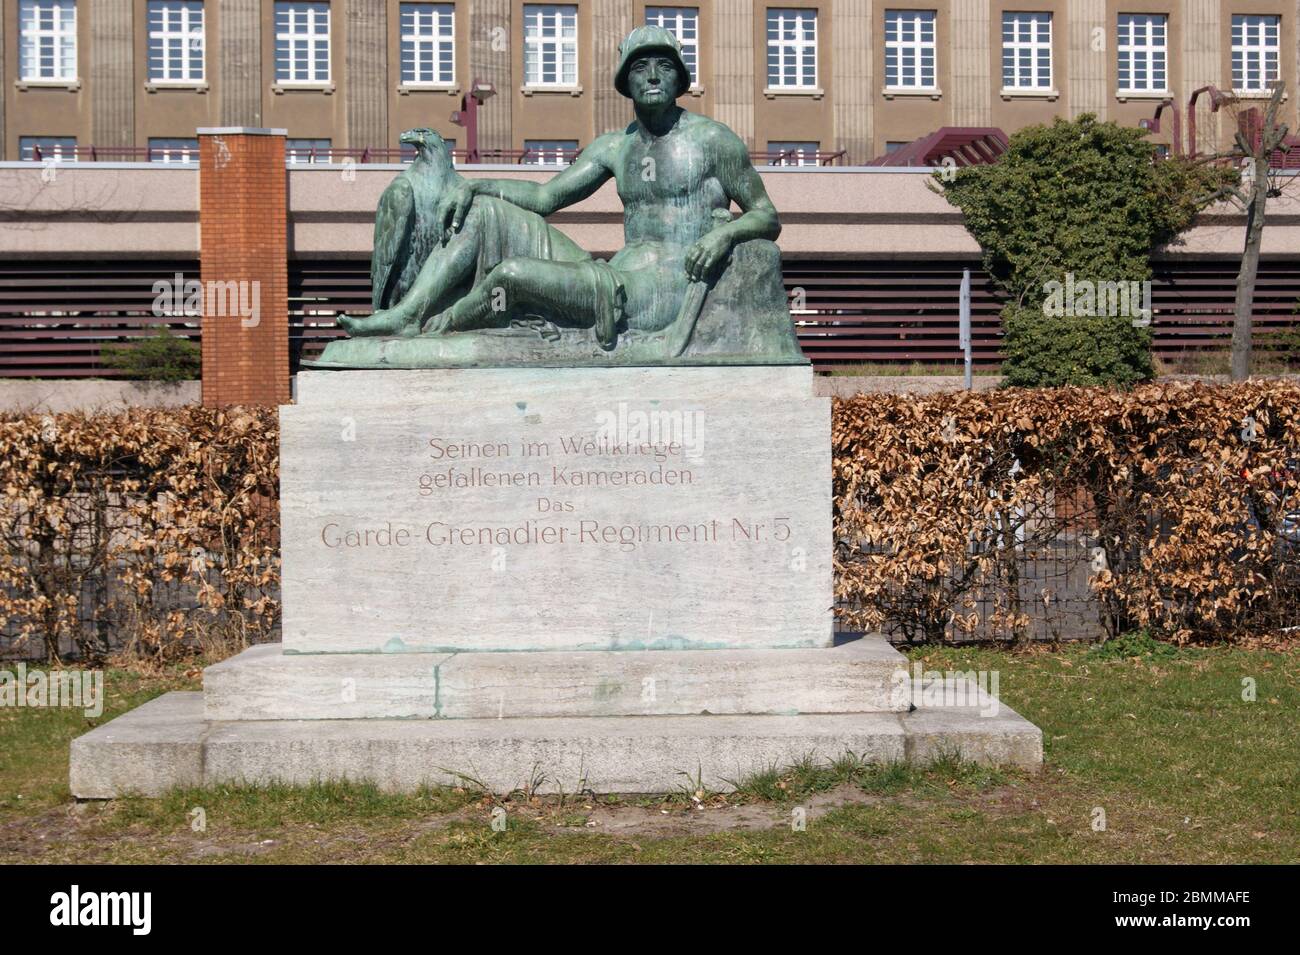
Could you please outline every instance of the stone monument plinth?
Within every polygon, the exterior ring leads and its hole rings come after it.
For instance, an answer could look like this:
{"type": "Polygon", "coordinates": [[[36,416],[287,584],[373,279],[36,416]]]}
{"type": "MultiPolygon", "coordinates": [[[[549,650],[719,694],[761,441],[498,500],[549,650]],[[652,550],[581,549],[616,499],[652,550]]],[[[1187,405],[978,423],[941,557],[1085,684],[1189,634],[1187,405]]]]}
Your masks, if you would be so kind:
{"type": "Polygon", "coordinates": [[[300,403],[281,412],[281,500],[285,652],[291,653],[456,653],[470,651],[582,651],[811,648],[831,645],[830,399],[813,397],[809,366],[749,368],[542,369],[527,376],[501,369],[307,372],[300,376],[300,403]],[[385,387],[401,394],[380,400],[385,387]]]}
{"type": "Polygon", "coordinates": [[[835,638],[832,621],[829,399],[814,397],[808,365],[734,368],[466,369],[303,373],[297,405],[282,408],[283,643],[258,646],[204,671],[204,692],[169,694],[73,742],[72,789],[80,798],[155,793],[180,785],[366,778],[393,789],[474,779],[504,792],[544,777],[543,789],[655,792],[674,789],[688,777],[722,790],[752,772],[806,758],[922,759],[952,751],[979,760],[1035,767],[1042,759],[1038,729],[972,688],[961,704],[917,708],[906,660],[881,637],[835,638]]]}

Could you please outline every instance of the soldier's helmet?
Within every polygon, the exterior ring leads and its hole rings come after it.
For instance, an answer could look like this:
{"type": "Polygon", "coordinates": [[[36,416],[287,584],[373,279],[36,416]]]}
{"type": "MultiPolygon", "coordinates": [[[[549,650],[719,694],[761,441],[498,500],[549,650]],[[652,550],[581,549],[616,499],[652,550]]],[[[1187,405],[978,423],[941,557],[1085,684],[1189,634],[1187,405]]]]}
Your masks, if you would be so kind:
{"type": "Polygon", "coordinates": [[[679,75],[678,95],[684,94],[690,85],[690,75],[682,57],[680,43],[670,31],[658,26],[646,25],[634,29],[619,45],[620,58],[614,77],[615,88],[623,96],[630,97],[627,79],[632,63],[639,57],[651,53],[666,56],[671,59],[679,75]]]}

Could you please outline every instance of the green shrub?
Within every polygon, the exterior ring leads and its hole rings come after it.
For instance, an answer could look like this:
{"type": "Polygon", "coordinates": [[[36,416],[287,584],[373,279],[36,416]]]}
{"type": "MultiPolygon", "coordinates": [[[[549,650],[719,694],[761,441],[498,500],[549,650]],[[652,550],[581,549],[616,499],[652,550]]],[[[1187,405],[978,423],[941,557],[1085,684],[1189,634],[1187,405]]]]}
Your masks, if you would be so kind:
{"type": "Polygon", "coordinates": [[[1049,317],[1045,307],[1054,283],[1141,283],[1151,279],[1150,252],[1188,227],[1204,199],[1234,173],[1177,159],[1155,160],[1144,130],[1119,126],[1085,114],[1076,119],[1029,127],[1011,136],[1007,151],[996,163],[964,168],[954,177],[937,175],[947,199],[962,210],[966,227],[981,245],[985,267],[1012,305],[1004,314],[1005,356],[1003,371],[1011,385],[1128,384],[1152,377],[1149,328],[1134,324],[1132,304],[1126,317],[1100,307],[1084,311],[1099,318],[1074,318],[1075,309],[1049,317]]]}
{"type": "Polygon", "coordinates": [[[127,345],[104,347],[101,352],[102,363],[107,367],[123,371],[126,378],[160,382],[175,382],[200,378],[201,368],[201,346],[160,327],[152,336],[127,345]]]}
{"type": "Polygon", "coordinates": [[[1009,305],[1002,311],[1005,386],[1113,385],[1128,386],[1153,377],[1150,327],[1134,327],[1131,319],[1124,317],[1057,317],[1045,315],[1042,310],[1009,305]]]}

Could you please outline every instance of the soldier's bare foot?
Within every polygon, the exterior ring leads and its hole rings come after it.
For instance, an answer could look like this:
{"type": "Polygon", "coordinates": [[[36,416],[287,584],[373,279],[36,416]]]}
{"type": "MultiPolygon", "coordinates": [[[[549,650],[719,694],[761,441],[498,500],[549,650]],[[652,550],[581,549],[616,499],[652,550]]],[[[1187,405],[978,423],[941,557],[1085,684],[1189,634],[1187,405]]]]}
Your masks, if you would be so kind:
{"type": "Polygon", "coordinates": [[[404,323],[396,309],[379,310],[368,316],[355,316],[341,315],[338,319],[339,325],[352,337],[367,337],[399,334],[404,323]]]}

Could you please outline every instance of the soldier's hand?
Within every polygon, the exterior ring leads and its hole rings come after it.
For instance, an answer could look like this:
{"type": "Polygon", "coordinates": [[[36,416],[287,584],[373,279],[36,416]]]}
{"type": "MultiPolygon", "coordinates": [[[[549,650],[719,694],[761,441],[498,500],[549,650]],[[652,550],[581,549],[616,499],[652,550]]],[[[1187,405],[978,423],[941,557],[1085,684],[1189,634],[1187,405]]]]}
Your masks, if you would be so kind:
{"type": "Polygon", "coordinates": [[[452,189],[445,193],[439,202],[435,220],[441,229],[444,242],[452,236],[460,231],[471,207],[475,193],[473,183],[463,180],[452,189]]]}
{"type": "Polygon", "coordinates": [[[731,243],[724,233],[714,232],[705,235],[690,247],[685,258],[685,271],[690,281],[701,281],[708,277],[725,258],[730,250],[731,243]]]}

